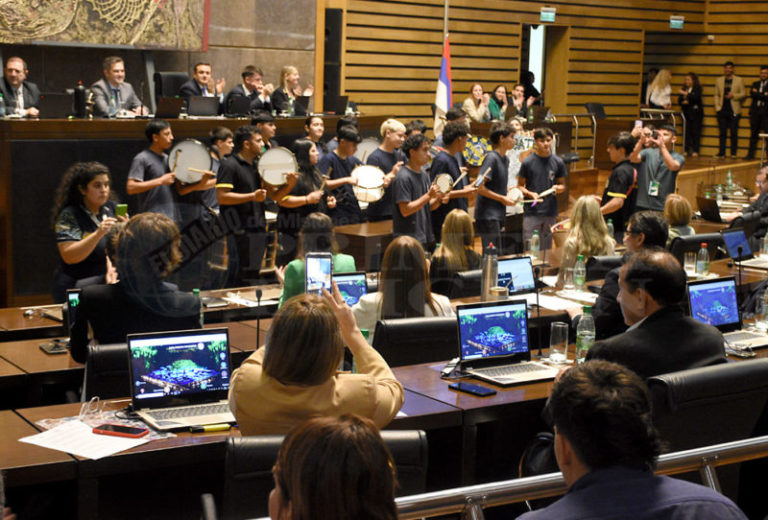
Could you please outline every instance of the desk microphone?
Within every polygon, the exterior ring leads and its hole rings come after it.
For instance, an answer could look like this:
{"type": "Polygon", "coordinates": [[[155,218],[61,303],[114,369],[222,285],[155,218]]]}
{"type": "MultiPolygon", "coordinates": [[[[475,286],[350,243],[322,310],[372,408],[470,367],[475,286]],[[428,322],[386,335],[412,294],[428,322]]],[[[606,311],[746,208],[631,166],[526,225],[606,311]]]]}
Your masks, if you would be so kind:
{"type": "Polygon", "coordinates": [[[538,331],[538,353],[539,359],[543,359],[542,344],[542,327],[540,318],[540,314],[539,293],[540,292],[539,283],[540,267],[535,265],[534,270],[534,282],[536,294],[537,327],[538,331]]]}
{"type": "Polygon", "coordinates": [[[257,313],[256,317],[257,323],[257,340],[256,349],[260,348],[260,321],[262,309],[261,311],[260,301],[262,296],[262,289],[258,287],[255,292],[257,299],[257,313]]]}
{"type": "Polygon", "coordinates": [[[737,259],[736,259],[739,277],[739,285],[743,285],[742,270],[742,256],[743,246],[738,244],[737,249],[738,256],[737,259]]]}
{"type": "Polygon", "coordinates": [[[381,243],[377,241],[376,246],[376,257],[374,265],[376,274],[377,286],[377,291],[380,291],[381,261],[382,263],[381,250],[381,243]]]}

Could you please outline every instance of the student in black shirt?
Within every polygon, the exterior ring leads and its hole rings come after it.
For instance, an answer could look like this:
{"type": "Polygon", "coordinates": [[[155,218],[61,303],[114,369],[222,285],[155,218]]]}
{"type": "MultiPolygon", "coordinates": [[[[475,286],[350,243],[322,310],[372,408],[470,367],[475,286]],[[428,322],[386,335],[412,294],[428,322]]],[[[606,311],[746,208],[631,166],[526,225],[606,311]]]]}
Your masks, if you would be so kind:
{"type": "Polygon", "coordinates": [[[388,119],[382,123],[381,128],[382,144],[366,158],[366,164],[379,167],[385,174],[383,182],[384,194],[380,200],[370,203],[367,208],[367,220],[371,222],[392,219],[392,194],[389,188],[397,173],[404,161],[399,148],[405,140],[405,125],[394,119],[388,119]]]}
{"type": "Polygon", "coordinates": [[[635,205],[637,182],[637,169],[628,159],[635,145],[635,140],[629,132],[620,132],[608,139],[607,151],[614,165],[612,173],[606,182],[601,201],[601,212],[606,220],[611,219],[614,227],[614,238],[618,244],[623,240],[624,228],[635,209],[635,205]]]}
{"type": "Polygon", "coordinates": [[[340,128],[337,134],[338,144],[337,148],[323,156],[318,164],[318,168],[323,175],[327,177],[326,185],[336,199],[336,207],[328,212],[335,226],[362,223],[364,219],[352,186],[358,182],[352,176],[353,169],[363,163],[354,156],[357,146],[361,139],[356,129],[351,126],[345,126],[340,128]]]}

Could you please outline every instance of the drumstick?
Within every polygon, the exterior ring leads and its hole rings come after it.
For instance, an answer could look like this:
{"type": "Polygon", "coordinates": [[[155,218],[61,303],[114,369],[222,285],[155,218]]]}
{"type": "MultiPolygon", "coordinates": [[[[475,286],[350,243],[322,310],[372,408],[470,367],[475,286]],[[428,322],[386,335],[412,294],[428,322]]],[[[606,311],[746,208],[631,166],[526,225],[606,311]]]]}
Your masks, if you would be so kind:
{"type": "Polygon", "coordinates": [[[453,182],[452,187],[453,188],[455,188],[458,183],[466,176],[468,175],[468,170],[466,170],[453,182]]]}
{"type": "Polygon", "coordinates": [[[173,166],[171,169],[171,171],[175,171],[178,161],[178,157],[182,150],[181,149],[177,149],[174,155],[174,159],[173,166]]]}
{"type": "Polygon", "coordinates": [[[216,176],[212,171],[199,169],[196,168],[188,167],[188,171],[196,173],[207,174],[212,175],[210,176],[216,177],[216,176]]]}

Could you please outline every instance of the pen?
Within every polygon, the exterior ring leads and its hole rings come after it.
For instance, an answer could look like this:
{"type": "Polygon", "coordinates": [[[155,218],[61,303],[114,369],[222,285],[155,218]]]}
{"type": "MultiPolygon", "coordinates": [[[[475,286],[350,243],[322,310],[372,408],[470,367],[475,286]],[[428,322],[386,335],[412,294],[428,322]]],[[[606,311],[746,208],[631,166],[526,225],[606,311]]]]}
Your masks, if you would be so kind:
{"type": "Polygon", "coordinates": [[[227,431],[231,429],[231,425],[227,423],[223,423],[221,424],[215,424],[203,426],[198,426],[190,427],[190,432],[193,433],[214,432],[223,431],[227,431]]]}

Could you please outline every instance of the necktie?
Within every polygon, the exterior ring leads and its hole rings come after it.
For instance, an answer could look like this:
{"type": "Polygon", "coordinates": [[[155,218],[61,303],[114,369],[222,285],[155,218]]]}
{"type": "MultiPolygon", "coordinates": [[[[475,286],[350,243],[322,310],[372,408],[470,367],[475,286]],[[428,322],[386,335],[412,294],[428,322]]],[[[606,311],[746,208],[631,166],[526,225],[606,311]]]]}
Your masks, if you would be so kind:
{"type": "Polygon", "coordinates": [[[23,93],[23,87],[17,90],[16,101],[17,110],[20,114],[23,113],[24,108],[23,93]]]}

